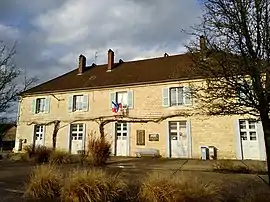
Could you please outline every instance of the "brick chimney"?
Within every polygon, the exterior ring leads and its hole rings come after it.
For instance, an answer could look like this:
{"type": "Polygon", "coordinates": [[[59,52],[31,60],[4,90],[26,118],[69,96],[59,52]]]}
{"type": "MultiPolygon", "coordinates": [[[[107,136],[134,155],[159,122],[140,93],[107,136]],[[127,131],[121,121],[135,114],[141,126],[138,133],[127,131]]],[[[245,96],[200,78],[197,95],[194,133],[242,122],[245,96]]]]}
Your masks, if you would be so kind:
{"type": "Polygon", "coordinates": [[[78,71],[78,75],[82,75],[85,71],[86,69],[86,57],[85,56],[81,54],[79,57],[78,71]]]}
{"type": "Polygon", "coordinates": [[[109,72],[113,69],[114,63],[114,53],[110,48],[108,51],[108,63],[107,72],[109,72]]]}
{"type": "Polygon", "coordinates": [[[200,36],[200,49],[203,53],[206,49],[206,41],[205,36],[201,35],[203,36],[200,36]]]}

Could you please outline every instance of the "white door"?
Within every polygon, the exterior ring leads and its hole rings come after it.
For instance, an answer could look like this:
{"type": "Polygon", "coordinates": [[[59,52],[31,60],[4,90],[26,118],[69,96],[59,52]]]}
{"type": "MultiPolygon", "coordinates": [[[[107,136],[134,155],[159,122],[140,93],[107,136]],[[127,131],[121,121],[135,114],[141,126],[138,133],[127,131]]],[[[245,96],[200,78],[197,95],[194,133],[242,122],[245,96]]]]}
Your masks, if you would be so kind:
{"type": "Polygon", "coordinates": [[[128,154],[128,149],[127,145],[128,141],[128,127],[127,123],[117,123],[115,124],[116,130],[116,136],[115,140],[116,156],[127,156],[128,154]]]}
{"type": "Polygon", "coordinates": [[[172,121],[174,122],[169,122],[169,126],[170,150],[170,157],[175,158],[188,158],[188,142],[186,121],[172,121]]]}
{"type": "Polygon", "coordinates": [[[78,152],[79,151],[84,150],[83,145],[84,145],[83,143],[84,129],[83,124],[71,124],[70,129],[71,132],[70,137],[71,135],[70,142],[70,150],[72,154],[77,154],[78,152]]]}
{"type": "Polygon", "coordinates": [[[44,140],[45,136],[44,138],[45,134],[45,126],[43,125],[35,125],[34,130],[34,145],[36,146],[40,145],[44,145],[44,142],[45,138],[44,140]]]}
{"type": "Polygon", "coordinates": [[[260,154],[258,136],[256,122],[255,120],[239,120],[239,124],[241,141],[242,151],[243,159],[247,159],[258,160],[260,159],[260,154]]]}

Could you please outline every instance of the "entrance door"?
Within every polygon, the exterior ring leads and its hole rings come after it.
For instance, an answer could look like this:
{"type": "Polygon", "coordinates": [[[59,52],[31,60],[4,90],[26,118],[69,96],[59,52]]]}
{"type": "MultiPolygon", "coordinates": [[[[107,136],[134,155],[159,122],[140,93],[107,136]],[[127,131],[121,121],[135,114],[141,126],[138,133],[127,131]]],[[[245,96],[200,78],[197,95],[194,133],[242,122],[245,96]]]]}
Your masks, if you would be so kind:
{"type": "Polygon", "coordinates": [[[175,158],[188,158],[188,142],[186,121],[172,121],[174,122],[169,122],[169,129],[170,147],[170,157],[175,158]]]}
{"type": "Polygon", "coordinates": [[[79,151],[84,150],[83,145],[83,139],[84,131],[83,124],[71,124],[70,127],[71,134],[69,135],[71,136],[70,140],[70,150],[72,154],[77,154],[78,152],[79,151]]]}
{"type": "Polygon", "coordinates": [[[35,125],[34,130],[34,145],[36,146],[40,145],[44,145],[45,127],[44,125],[35,125]]]}
{"type": "Polygon", "coordinates": [[[239,120],[240,135],[242,148],[242,153],[243,159],[247,159],[258,160],[260,159],[260,154],[258,136],[257,129],[255,120],[239,120]]]}
{"type": "Polygon", "coordinates": [[[128,149],[127,145],[128,141],[128,132],[127,123],[117,123],[115,124],[116,132],[115,144],[116,152],[116,156],[127,156],[128,154],[128,149]]]}

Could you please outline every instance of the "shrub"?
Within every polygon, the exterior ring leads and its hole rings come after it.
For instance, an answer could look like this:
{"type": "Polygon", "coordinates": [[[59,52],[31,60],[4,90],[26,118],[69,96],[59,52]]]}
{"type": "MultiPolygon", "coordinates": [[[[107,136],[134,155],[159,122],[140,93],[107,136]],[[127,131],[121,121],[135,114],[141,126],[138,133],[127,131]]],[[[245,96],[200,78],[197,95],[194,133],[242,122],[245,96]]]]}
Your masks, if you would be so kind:
{"type": "Polygon", "coordinates": [[[92,135],[91,136],[88,142],[88,149],[87,154],[90,159],[91,159],[93,165],[96,166],[101,166],[105,165],[110,155],[111,142],[110,144],[108,141],[104,138],[106,137],[96,137],[92,135]]]}
{"type": "Polygon", "coordinates": [[[72,163],[72,157],[68,152],[56,150],[52,152],[51,153],[49,158],[49,162],[53,164],[65,164],[72,163]]]}
{"type": "Polygon", "coordinates": [[[147,201],[160,202],[183,201],[219,201],[220,199],[218,195],[219,191],[216,185],[210,184],[211,183],[206,183],[198,179],[191,176],[184,175],[183,173],[174,175],[171,173],[165,172],[167,173],[161,172],[159,173],[155,172],[148,176],[146,180],[142,184],[140,192],[140,199],[147,201]]]}
{"type": "Polygon", "coordinates": [[[55,167],[51,165],[40,165],[42,166],[38,166],[35,168],[30,176],[30,180],[29,181],[27,185],[26,183],[26,191],[24,195],[26,198],[35,199],[33,200],[44,199],[54,199],[60,196],[60,192],[62,183],[62,176],[58,169],[55,167]]]}
{"type": "Polygon", "coordinates": [[[33,158],[35,162],[40,163],[48,162],[51,154],[53,150],[51,148],[47,148],[46,146],[37,145],[39,146],[36,146],[34,151],[33,158]]]}
{"type": "Polygon", "coordinates": [[[35,145],[28,145],[23,148],[23,151],[26,153],[30,160],[32,160],[37,163],[41,163],[48,162],[49,160],[50,154],[51,154],[53,150],[52,149],[45,146],[39,145],[33,146],[35,145]]]}
{"type": "Polygon", "coordinates": [[[105,172],[101,170],[94,169],[92,170],[75,170],[70,173],[64,184],[61,194],[61,198],[65,201],[94,201],[96,202],[111,201],[115,200],[120,197],[126,185],[121,181],[117,175],[110,175],[105,172]]]}
{"type": "Polygon", "coordinates": [[[34,145],[30,144],[32,145],[27,145],[23,147],[23,152],[25,152],[28,156],[30,158],[34,155],[35,151],[33,150],[35,150],[34,145]]]}

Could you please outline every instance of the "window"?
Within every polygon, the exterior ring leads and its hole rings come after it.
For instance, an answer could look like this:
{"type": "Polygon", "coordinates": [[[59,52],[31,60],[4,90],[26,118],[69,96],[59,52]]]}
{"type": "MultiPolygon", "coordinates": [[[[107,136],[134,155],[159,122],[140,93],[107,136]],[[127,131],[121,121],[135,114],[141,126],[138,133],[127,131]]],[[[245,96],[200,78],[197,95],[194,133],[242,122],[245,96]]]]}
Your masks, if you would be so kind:
{"type": "Polygon", "coordinates": [[[178,87],[176,88],[170,88],[170,102],[171,106],[176,106],[183,105],[184,101],[183,96],[183,87],[178,87]]]}
{"type": "Polygon", "coordinates": [[[136,137],[136,144],[139,145],[145,145],[145,130],[137,130],[136,137]]]}
{"type": "Polygon", "coordinates": [[[109,104],[109,105],[112,110],[115,106],[114,105],[115,102],[120,103],[121,103],[123,107],[124,106],[128,107],[128,109],[133,109],[134,105],[134,103],[133,96],[134,98],[133,92],[131,89],[130,91],[126,91],[114,92],[110,93],[109,104]]]}
{"type": "Polygon", "coordinates": [[[254,120],[239,120],[240,136],[242,140],[249,141],[256,141],[257,139],[256,125],[256,121],[254,120]]]}
{"type": "Polygon", "coordinates": [[[83,95],[75,95],[73,98],[73,111],[82,111],[83,109],[83,95]]]}
{"type": "Polygon", "coordinates": [[[186,137],[186,134],[182,133],[182,132],[186,130],[186,121],[171,121],[173,122],[169,122],[169,128],[170,136],[171,140],[177,140],[178,138],[178,136],[186,137]]]}
{"type": "Polygon", "coordinates": [[[128,93],[126,92],[117,92],[116,95],[116,99],[117,103],[121,103],[123,107],[124,106],[127,106],[128,104],[128,93]]]}
{"type": "Polygon", "coordinates": [[[192,105],[192,94],[191,90],[189,86],[184,86],[182,87],[163,88],[162,91],[162,103],[163,107],[178,106],[188,105],[192,105]]]}
{"type": "Polygon", "coordinates": [[[83,124],[71,124],[71,134],[72,140],[82,140],[84,132],[83,124]]]}
{"type": "Polygon", "coordinates": [[[81,111],[85,112],[88,111],[89,104],[88,103],[88,99],[89,95],[87,94],[81,94],[77,95],[70,95],[68,99],[68,111],[71,112],[77,111],[81,111]]]}
{"type": "Polygon", "coordinates": [[[43,140],[44,136],[44,132],[45,126],[43,125],[35,125],[35,130],[34,128],[35,132],[34,131],[35,135],[35,140],[38,141],[43,140]]]}
{"type": "Polygon", "coordinates": [[[50,107],[50,97],[46,96],[48,97],[38,98],[34,98],[32,101],[31,110],[32,114],[45,113],[49,113],[50,107]]]}
{"type": "Polygon", "coordinates": [[[45,112],[45,98],[37,98],[36,101],[36,113],[41,113],[45,112]]]}

